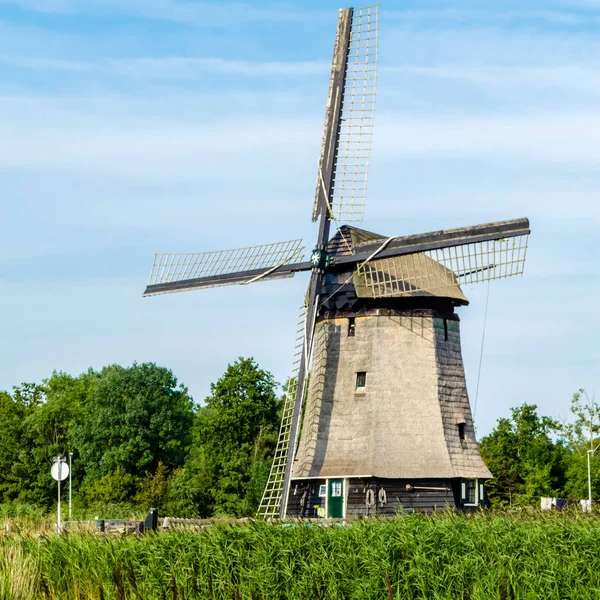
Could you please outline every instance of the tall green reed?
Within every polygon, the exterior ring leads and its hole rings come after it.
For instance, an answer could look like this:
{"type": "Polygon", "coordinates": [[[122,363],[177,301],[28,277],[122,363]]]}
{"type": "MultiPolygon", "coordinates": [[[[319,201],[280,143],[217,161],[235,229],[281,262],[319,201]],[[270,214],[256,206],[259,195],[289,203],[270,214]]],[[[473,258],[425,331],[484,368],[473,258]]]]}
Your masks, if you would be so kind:
{"type": "MultiPolygon", "coordinates": [[[[600,543],[600,521],[596,516],[558,515],[501,515],[484,513],[470,516],[447,514],[430,516],[414,515],[386,521],[366,520],[347,525],[314,526],[298,522],[286,526],[261,523],[219,525],[200,532],[166,532],[139,537],[80,534],[6,537],[0,544],[3,553],[8,547],[14,553],[0,567],[0,581],[11,571],[14,582],[15,561],[30,560],[24,590],[33,589],[39,598],[100,599],[253,599],[390,599],[390,589],[394,598],[454,599],[474,600],[600,598],[600,568],[596,556],[600,543]]],[[[0,598],[27,597],[0,594],[0,598]]]]}

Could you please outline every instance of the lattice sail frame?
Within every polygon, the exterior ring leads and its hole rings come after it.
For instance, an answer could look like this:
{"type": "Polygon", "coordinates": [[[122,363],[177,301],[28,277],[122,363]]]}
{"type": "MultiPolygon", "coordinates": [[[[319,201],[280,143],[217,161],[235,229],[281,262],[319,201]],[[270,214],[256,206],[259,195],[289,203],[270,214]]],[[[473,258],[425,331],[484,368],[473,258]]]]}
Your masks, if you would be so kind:
{"type": "Polygon", "coordinates": [[[528,235],[514,237],[442,248],[426,252],[373,260],[359,267],[354,279],[358,297],[394,297],[429,294],[434,295],[448,295],[450,289],[456,290],[459,285],[479,283],[523,274],[526,258],[528,235]]]}
{"type": "MultiPolygon", "coordinates": [[[[300,260],[304,253],[305,247],[302,240],[291,240],[277,243],[221,251],[201,253],[159,253],[155,254],[149,285],[162,284],[227,274],[282,266],[300,260]]],[[[225,283],[215,283],[211,288],[229,284],[225,283]]],[[[294,276],[291,272],[288,276],[294,276]]]]}
{"type": "MultiPolygon", "coordinates": [[[[344,222],[363,222],[368,173],[371,152],[377,79],[378,41],[378,5],[353,9],[350,38],[346,66],[346,74],[337,145],[337,156],[334,166],[333,192],[330,200],[332,217],[336,220],[344,222]]],[[[317,187],[313,212],[313,222],[318,218],[318,201],[320,188],[323,184],[319,175],[317,179],[317,187]]],[[[333,70],[329,95],[333,81],[333,70]]]]}
{"type": "Polygon", "coordinates": [[[302,305],[299,309],[291,370],[284,396],[281,421],[277,444],[269,476],[258,511],[259,515],[265,518],[275,518],[279,517],[282,498],[284,479],[287,464],[292,421],[296,396],[301,355],[304,350],[304,344],[306,333],[306,306],[302,305]]]}

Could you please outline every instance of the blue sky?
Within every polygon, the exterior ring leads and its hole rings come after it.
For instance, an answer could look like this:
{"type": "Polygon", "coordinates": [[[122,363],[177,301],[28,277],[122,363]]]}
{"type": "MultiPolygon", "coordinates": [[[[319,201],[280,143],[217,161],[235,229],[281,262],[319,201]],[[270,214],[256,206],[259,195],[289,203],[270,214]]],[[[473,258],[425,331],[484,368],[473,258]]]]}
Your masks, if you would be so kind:
{"type": "MultiPolygon", "coordinates": [[[[200,402],[231,360],[250,355],[283,382],[288,372],[296,312],[306,285],[306,278],[142,299],[154,251],[204,251],[315,236],[310,217],[338,1],[210,3],[175,0],[0,0],[0,193],[3,229],[0,241],[0,340],[0,389],[49,376],[54,368],[74,373],[108,364],[152,361],[170,367],[200,402]]],[[[463,2],[389,2],[381,3],[378,102],[365,228],[393,236],[528,215],[533,228],[525,276],[492,283],[476,418],[479,434],[485,434],[511,407],[526,401],[537,403],[545,414],[566,419],[571,394],[580,387],[597,390],[599,358],[596,327],[599,296],[600,0],[463,2]]],[[[487,286],[465,287],[471,306],[460,310],[468,384],[474,401],[487,286]]]]}

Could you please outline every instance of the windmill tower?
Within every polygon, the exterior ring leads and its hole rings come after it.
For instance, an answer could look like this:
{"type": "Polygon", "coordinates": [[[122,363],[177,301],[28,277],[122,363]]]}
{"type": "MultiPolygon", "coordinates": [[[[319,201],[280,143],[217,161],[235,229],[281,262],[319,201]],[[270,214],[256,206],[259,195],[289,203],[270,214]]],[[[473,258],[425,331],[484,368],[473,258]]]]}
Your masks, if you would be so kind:
{"type": "Polygon", "coordinates": [[[398,509],[427,510],[448,506],[475,507],[484,502],[483,482],[491,477],[478,452],[467,392],[460,345],[459,320],[454,308],[468,304],[460,285],[523,274],[529,227],[527,218],[401,237],[389,237],[339,223],[362,221],[374,115],[377,54],[378,9],[374,6],[339,11],[312,221],[318,222],[317,238],[309,260],[303,260],[304,244],[299,240],[218,252],[156,255],[146,296],[283,278],[310,271],[309,289],[299,318],[292,371],[286,393],[277,449],[259,511],[262,516],[344,517],[354,514],[394,514],[398,509]]]}

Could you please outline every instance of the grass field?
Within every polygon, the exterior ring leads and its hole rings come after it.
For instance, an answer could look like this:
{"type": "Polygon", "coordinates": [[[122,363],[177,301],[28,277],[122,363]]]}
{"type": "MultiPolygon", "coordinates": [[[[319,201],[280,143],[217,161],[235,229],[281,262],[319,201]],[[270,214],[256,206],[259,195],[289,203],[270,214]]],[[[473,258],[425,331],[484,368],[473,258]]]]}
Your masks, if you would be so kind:
{"type": "Polygon", "coordinates": [[[600,518],[587,515],[505,515],[481,514],[469,516],[445,514],[428,517],[414,515],[386,521],[372,520],[328,527],[300,524],[277,526],[262,523],[216,526],[202,532],[165,532],[137,538],[78,534],[62,535],[4,535],[0,540],[0,600],[51,598],[63,599],[234,599],[379,599],[402,598],[491,600],[496,599],[600,599],[600,518]]]}

